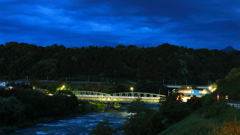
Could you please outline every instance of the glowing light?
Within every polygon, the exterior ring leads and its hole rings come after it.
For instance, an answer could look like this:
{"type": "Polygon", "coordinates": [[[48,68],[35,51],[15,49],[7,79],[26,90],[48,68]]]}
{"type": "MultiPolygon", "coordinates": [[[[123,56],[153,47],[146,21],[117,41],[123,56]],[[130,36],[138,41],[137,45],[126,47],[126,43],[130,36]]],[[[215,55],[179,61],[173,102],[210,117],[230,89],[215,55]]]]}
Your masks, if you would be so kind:
{"type": "Polygon", "coordinates": [[[133,92],[134,88],[132,87],[130,87],[130,89],[132,92],[132,98],[133,96],[133,92]]]}
{"type": "Polygon", "coordinates": [[[204,90],[203,89],[202,94],[207,94],[207,92],[208,91],[204,90]]]}

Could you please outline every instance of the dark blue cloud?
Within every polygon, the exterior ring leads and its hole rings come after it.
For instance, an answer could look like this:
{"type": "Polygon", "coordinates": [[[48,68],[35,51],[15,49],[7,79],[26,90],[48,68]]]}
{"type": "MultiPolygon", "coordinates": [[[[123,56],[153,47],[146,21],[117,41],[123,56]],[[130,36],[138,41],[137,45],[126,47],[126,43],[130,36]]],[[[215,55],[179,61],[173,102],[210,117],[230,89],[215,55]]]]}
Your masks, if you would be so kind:
{"type": "Polygon", "coordinates": [[[80,46],[115,46],[119,44],[129,45],[130,44],[147,47],[152,46],[157,46],[158,44],[167,43],[184,46],[197,49],[199,48],[220,49],[230,45],[237,49],[240,49],[240,7],[240,1],[236,0],[229,1],[223,0],[168,0],[153,0],[149,1],[143,0],[115,0],[111,1],[107,0],[50,0],[33,1],[29,0],[0,0],[0,45],[10,41],[24,42],[44,46],[55,44],[62,44],[68,47],[80,46]]]}

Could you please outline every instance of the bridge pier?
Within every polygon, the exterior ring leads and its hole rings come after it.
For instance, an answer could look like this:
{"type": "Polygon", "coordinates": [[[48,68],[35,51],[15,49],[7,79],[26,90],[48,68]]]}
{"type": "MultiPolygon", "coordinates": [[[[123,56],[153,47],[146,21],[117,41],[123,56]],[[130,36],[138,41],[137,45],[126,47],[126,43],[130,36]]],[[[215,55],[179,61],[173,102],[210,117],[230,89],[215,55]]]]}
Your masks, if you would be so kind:
{"type": "Polygon", "coordinates": [[[105,109],[114,109],[114,103],[112,102],[107,102],[105,105],[105,109]]]}

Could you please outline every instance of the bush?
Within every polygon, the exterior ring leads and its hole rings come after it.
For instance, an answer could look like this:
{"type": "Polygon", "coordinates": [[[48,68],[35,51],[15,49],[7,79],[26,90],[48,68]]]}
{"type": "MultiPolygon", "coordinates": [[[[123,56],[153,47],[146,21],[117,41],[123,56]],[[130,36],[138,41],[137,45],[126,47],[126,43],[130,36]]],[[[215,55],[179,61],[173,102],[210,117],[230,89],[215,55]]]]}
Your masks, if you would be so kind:
{"type": "Polygon", "coordinates": [[[215,129],[214,130],[211,134],[212,135],[239,135],[240,133],[240,122],[235,119],[234,121],[228,122],[224,122],[222,125],[215,129]]]}
{"type": "Polygon", "coordinates": [[[187,103],[188,107],[189,107],[194,111],[202,107],[202,103],[200,98],[196,97],[193,97],[187,101],[187,103]]]}
{"type": "Polygon", "coordinates": [[[99,122],[97,126],[91,130],[92,131],[88,134],[92,135],[90,134],[95,135],[111,135],[116,134],[116,131],[118,131],[109,126],[113,123],[108,123],[110,122],[106,119],[102,120],[104,121],[99,122]]]}
{"type": "Polygon", "coordinates": [[[143,102],[139,99],[137,99],[137,100],[131,103],[127,108],[127,112],[130,112],[134,114],[124,123],[124,126],[120,127],[120,130],[122,130],[124,134],[129,135],[146,135],[146,134],[150,135],[154,135],[164,130],[165,128],[165,127],[162,123],[162,118],[158,111],[148,108],[144,102],[143,102]]]}
{"type": "Polygon", "coordinates": [[[167,124],[172,124],[177,122],[181,120],[189,115],[190,115],[191,112],[189,108],[188,109],[185,103],[183,103],[179,102],[175,100],[176,101],[166,101],[161,104],[163,105],[160,105],[160,113],[164,119],[167,119],[167,124]]]}
{"type": "Polygon", "coordinates": [[[79,103],[79,105],[81,109],[82,111],[83,109],[83,113],[87,113],[96,112],[103,111],[105,108],[105,104],[102,102],[85,102],[83,101],[79,103]]]}
{"type": "Polygon", "coordinates": [[[12,96],[10,97],[5,97],[7,98],[1,97],[0,98],[0,125],[4,125],[15,124],[24,121],[25,117],[24,113],[25,109],[25,106],[22,104],[23,103],[14,97],[12,96]]]}
{"type": "Polygon", "coordinates": [[[225,103],[227,103],[225,99],[221,98],[218,100],[216,100],[214,95],[212,94],[208,94],[210,95],[205,95],[205,96],[201,98],[202,103],[204,112],[204,117],[206,118],[210,118],[219,116],[223,111],[225,109],[228,107],[230,107],[225,103]]]}

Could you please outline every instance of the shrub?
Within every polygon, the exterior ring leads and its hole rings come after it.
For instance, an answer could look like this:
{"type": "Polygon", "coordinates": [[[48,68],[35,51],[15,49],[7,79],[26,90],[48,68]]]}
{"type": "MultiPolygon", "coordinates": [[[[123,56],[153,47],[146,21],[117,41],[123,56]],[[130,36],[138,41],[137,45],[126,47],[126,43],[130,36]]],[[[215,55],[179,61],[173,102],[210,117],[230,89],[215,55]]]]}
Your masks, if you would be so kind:
{"type": "Polygon", "coordinates": [[[124,134],[129,135],[135,134],[138,135],[146,135],[146,134],[150,135],[154,135],[164,130],[165,128],[165,127],[162,123],[162,118],[158,111],[148,108],[144,102],[143,102],[139,99],[137,99],[137,100],[131,103],[127,108],[127,112],[131,112],[135,114],[131,116],[124,124],[124,126],[120,127],[120,130],[123,130],[124,134]]]}
{"type": "Polygon", "coordinates": [[[177,122],[188,116],[191,112],[189,108],[188,109],[185,103],[183,103],[179,102],[175,100],[176,101],[167,101],[163,102],[161,106],[160,107],[160,114],[161,114],[163,118],[167,119],[167,123],[170,124],[177,122]]]}
{"type": "Polygon", "coordinates": [[[194,111],[202,107],[201,99],[197,97],[193,97],[187,101],[187,103],[188,107],[189,107],[194,111]]]}
{"type": "Polygon", "coordinates": [[[25,117],[24,113],[25,109],[25,106],[22,104],[23,103],[14,97],[12,96],[10,97],[5,97],[7,98],[1,97],[0,98],[0,125],[6,125],[10,124],[17,123],[24,121],[25,117]]]}
{"type": "Polygon", "coordinates": [[[211,134],[212,135],[239,135],[240,133],[240,122],[235,119],[234,121],[229,122],[225,122],[217,128],[215,129],[214,130],[211,134]]]}
{"type": "Polygon", "coordinates": [[[113,123],[108,123],[110,122],[106,119],[102,120],[104,121],[99,122],[97,126],[91,130],[92,131],[88,134],[92,135],[90,134],[95,135],[111,135],[116,134],[116,130],[109,126],[113,123]]]}

